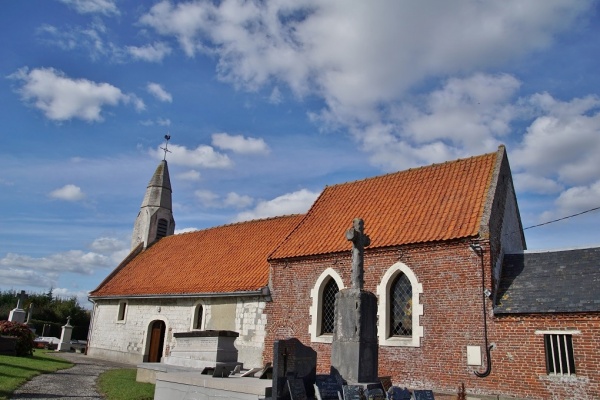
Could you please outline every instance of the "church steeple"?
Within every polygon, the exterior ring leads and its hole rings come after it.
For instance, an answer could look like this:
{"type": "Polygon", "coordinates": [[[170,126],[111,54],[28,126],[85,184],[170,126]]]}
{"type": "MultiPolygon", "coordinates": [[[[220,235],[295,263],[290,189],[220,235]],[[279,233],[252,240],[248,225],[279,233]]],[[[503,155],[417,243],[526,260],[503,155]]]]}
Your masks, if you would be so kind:
{"type": "MultiPolygon", "coordinates": [[[[166,160],[161,160],[149,183],[139,212],[135,222],[132,238],[131,249],[135,249],[142,242],[145,248],[160,238],[174,234],[175,223],[172,211],[172,192],[167,162],[166,160]]],[[[165,148],[165,156],[167,151],[165,148]]]]}

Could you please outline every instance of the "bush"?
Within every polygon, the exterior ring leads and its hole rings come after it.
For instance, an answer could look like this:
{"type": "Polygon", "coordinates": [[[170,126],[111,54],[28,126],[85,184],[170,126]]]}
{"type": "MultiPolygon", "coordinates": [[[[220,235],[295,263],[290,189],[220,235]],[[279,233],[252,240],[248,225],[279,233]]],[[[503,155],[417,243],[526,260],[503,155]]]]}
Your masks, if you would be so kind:
{"type": "Polygon", "coordinates": [[[32,351],[34,344],[34,340],[35,336],[28,326],[22,323],[7,321],[0,321],[0,335],[17,337],[18,338],[16,350],[18,356],[32,355],[32,351]]]}

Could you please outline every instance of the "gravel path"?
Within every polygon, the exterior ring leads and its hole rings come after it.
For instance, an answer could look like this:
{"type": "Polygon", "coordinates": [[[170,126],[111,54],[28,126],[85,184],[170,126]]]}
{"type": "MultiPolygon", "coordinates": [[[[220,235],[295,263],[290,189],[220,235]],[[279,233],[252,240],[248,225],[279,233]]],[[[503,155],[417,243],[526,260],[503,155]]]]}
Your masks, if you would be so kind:
{"type": "Polygon", "coordinates": [[[33,378],[14,392],[12,399],[17,399],[21,400],[26,399],[46,400],[67,399],[89,400],[104,399],[96,390],[96,380],[101,373],[107,370],[117,368],[132,368],[132,365],[116,363],[98,359],[90,358],[82,354],[74,353],[57,353],[56,355],[75,364],[72,368],[57,371],[53,373],[39,375],[33,378]]]}

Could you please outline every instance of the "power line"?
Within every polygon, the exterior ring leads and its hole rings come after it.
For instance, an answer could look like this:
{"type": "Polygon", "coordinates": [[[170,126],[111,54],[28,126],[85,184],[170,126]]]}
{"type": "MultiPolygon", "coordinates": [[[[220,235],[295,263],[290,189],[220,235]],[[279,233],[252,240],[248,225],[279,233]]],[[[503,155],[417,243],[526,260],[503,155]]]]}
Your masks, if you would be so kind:
{"type": "Polygon", "coordinates": [[[590,209],[571,215],[560,218],[535,225],[530,226],[522,229],[523,231],[529,229],[546,225],[556,222],[564,220],[577,216],[590,212],[595,211],[600,209],[600,206],[590,209]]]}

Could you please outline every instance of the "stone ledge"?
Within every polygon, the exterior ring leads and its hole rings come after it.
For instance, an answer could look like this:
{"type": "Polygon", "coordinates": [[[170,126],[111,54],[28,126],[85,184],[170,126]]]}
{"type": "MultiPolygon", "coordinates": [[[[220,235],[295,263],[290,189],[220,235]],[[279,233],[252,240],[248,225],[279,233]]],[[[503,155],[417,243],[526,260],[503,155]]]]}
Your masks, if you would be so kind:
{"type": "Polygon", "coordinates": [[[222,330],[203,330],[201,331],[178,332],[173,334],[174,338],[195,337],[235,337],[235,338],[239,337],[239,333],[234,331],[222,330]]]}

